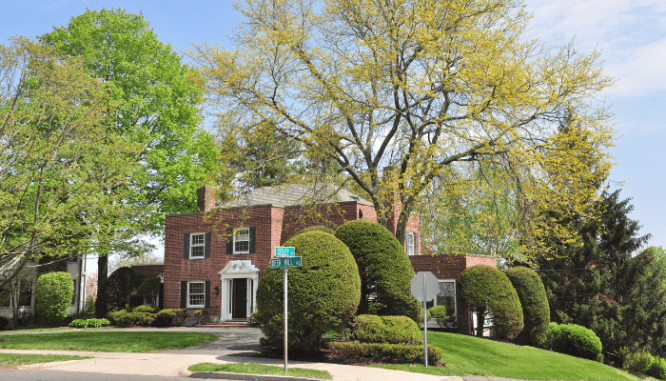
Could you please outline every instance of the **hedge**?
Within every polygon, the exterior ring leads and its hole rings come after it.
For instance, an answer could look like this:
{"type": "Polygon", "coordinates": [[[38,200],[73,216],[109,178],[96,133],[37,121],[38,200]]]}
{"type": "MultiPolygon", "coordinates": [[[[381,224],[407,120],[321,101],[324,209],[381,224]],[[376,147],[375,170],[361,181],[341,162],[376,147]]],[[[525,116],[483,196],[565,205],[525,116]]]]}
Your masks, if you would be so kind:
{"type": "Polygon", "coordinates": [[[97,328],[110,325],[110,321],[107,319],[101,318],[103,319],[76,319],[71,322],[68,326],[75,328],[83,328],[92,327],[97,328]]]}
{"type": "Polygon", "coordinates": [[[415,274],[413,268],[403,247],[394,235],[382,225],[365,220],[356,220],[347,222],[338,228],[335,234],[349,249],[354,257],[359,269],[363,270],[360,274],[362,287],[359,314],[366,314],[370,312],[369,302],[372,295],[377,309],[373,312],[379,315],[401,315],[408,316],[417,321],[422,320],[421,307],[418,301],[411,295],[410,282],[415,274]]]}
{"type": "MultiPolygon", "coordinates": [[[[329,342],[328,347],[331,351],[331,355],[336,358],[353,359],[365,358],[384,363],[423,363],[425,362],[423,345],[394,344],[382,343],[363,343],[354,341],[352,342],[329,342]]],[[[428,356],[429,364],[440,364],[444,353],[442,349],[433,345],[428,345],[428,356]]]]}
{"type": "MultiPolygon", "coordinates": [[[[283,245],[295,247],[296,255],[302,256],[302,266],[290,268],[288,280],[289,304],[289,347],[294,350],[317,351],[320,347],[320,337],[327,331],[340,329],[350,321],[357,309],[360,297],[360,281],[358,269],[351,253],[344,243],[331,234],[314,231],[293,236],[283,245]]],[[[258,322],[262,324],[262,330],[265,336],[261,344],[279,348],[283,346],[283,270],[268,267],[259,283],[257,292],[258,322]]]]}
{"type": "Polygon", "coordinates": [[[418,326],[412,319],[405,316],[387,316],[365,315],[358,315],[355,319],[354,326],[351,335],[351,339],[364,343],[412,344],[413,345],[423,344],[424,337],[418,326]]]}
{"type": "Polygon", "coordinates": [[[562,324],[552,323],[549,325],[548,338],[548,347],[554,351],[592,360],[597,361],[602,361],[602,345],[600,340],[593,331],[582,326],[574,324],[562,324]]]}
{"type": "Polygon", "coordinates": [[[550,310],[547,297],[544,286],[538,274],[534,271],[526,267],[514,267],[504,272],[511,282],[519,297],[523,311],[524,319],[524,327],[517,340],[518,343],[540,347],[544,345],[550,322],[550,310]]]}
{"type": "MultiPolygon", "coordinates": [[[[489,312],[493,318],[496,337],[502,340],[515,340],[523,329],[523,311],[516,291],[505,274],[496,268],[488,265],[475,265],[464,270],[458,280],[461,287],[461,296],[464,302],[482,319],[489,312]]],[[[482,336],[483,329],[477,329],[477,335],[482,336]]]]}
{"type": "Polygon", "coordinates": [[[70,274],[66,272],[53,272],[40,275],[36,284],[36,312],[40,319],[51,325],[60,323],[60,321],[66,318],[72,303],[74,292],[73,280],[70,274]]]}

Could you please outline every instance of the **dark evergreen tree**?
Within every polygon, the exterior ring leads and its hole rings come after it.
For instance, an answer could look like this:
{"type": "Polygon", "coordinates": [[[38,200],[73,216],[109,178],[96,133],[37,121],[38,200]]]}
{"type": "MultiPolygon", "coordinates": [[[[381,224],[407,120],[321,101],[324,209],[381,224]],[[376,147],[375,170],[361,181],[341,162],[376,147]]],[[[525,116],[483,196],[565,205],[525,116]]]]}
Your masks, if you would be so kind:
{"type": "Polygon", "coordinates": [[[655,271],[655,256],[644,252],[632,259],[632,254],[648,241],[650,235],[639,236],[639,224],[627,217],[633,208],[629,203],[631,199],[619,200],[619,190],[609,194],[605,191],[595,206],[595,216],[585,218],[572,214],[565,223],[570,223],[577,228],[580,238],[579,244],[551,240],[547,244],[552,248],[549,255],[539,259],[539,272],[545,286],[551,310],[551,321],[578,324],[593,330],[602,341],[605,363],[616,363],[621,360],[620,349],[624,347],[631,349],[643,347],[663,355],[665,350],[663,321],[666,314],[666,295],[661,287],[659,271],[655,271]]]}

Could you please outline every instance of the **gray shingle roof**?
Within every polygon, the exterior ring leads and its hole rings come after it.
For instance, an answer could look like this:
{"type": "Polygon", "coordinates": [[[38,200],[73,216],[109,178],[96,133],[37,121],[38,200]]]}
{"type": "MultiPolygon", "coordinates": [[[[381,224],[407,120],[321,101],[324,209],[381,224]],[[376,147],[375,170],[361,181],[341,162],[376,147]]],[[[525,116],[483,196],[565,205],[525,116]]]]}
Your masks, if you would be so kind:
{"type": "Polygon", "coordinates": [[[314,203],[329,203],[356,202],[365,205],[372,206],[372,203],[332,184],[323,184],[316,187],[316,192],[314,185],[300,184],[292,184],[280,186],[259,188],[245,195],[241,196],[235,200],[222,205],[223,208],[262,205],[271,204],[277,206],[284,206],[306,205],[314,203]]]}

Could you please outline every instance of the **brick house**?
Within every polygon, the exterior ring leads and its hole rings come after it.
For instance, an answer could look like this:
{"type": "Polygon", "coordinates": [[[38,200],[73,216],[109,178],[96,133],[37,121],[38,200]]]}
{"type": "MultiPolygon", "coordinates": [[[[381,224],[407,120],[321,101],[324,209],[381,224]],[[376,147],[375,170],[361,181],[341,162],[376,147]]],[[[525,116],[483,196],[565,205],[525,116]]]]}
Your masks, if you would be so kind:
{"type": "MultiPolygon", "coordinates": [[[[311,187],[295,184],[282,187],[269,187],[257,189],[241,200],[216,207],[213,188],[205,186],[198,190],[198,203],[201,213],[166,215],[164,277],[164,308],[207,309],[212,321],[245,320],[256,308],[256,293],[259,280],[270,262],[275,247],[280,246],[298,231],[306,227],[325,224],[335,228],[350,220],[363,219],[377,221],[375,209],[371,203],[343,189],[336,189],[331,185],[324,185],[315,196],[326,196],[326,201],[317,203],[307,208],[308,201],[315,198],[311,193],[311,187]]],[[[439,298],[441,303],[455,303],[455,280],[466,267],[477,261],[490,263],[490,258],[458,257],[451,260],[442,260],[445,256],[420,255],[420,217],[413,214],[407,222],[405,248],[416,271],[427,268],[442,280],[442,289],[450,293],[453,280],[453,299],[439,298]]],[[[389,219],[388,228],[395,235],[399,210],[394,210],[393,217],[389,219]]],[[[458,312],[461,318],[467,321],[466,314],[458,312]]]]}

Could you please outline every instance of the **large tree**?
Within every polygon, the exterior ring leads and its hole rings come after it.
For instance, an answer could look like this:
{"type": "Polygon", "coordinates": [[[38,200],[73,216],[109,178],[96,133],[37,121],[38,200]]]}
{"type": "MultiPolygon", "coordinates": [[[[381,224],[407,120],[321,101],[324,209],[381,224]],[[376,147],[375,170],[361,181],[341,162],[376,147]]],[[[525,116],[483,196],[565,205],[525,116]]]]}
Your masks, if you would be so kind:
{"type": "Polygon", "coordinates": [[[547,242],[551,247],[550,254],[538,260],[539,270],[549,301],[552,321],[578,324],[593,330],[602,339],[605,362],[616,363],[622,359],[621,351],[624,346],[629,349],[646,348],[664,355],[666,348],[666,336],[663,323],[666,316],[666,291],[661,286],[661,270],[652,251],[648,251],[632,256],[649,239],[649,235],[640,236],[638,222],[630,219],[628,215],[632,209],[628,199],[620,200],[618,191],[602,194],[602,199],[594,203],[594,218],[584,219],[574,213],[567,217],[574,220],[581,237],[579,244],[551,238],[547,242]]]}
{"type": "MultiPolygon", "coordinates": [[[[39,37],[40,42],[55,47],[62,55],[78,57],[92,76],[103,81],[109,87],[108,120],[114,132],[144,146],[137,155],[124,155],[131,170],[129,192],[124,202],[128,209],[142,211],[131,222],[146,234],[163,235],[165,213],[197,212],[196,189],[207,181],[218,168],[219,150],[210,134],[199,128],[200,116],[198,105],[202,99],[203,81],[196,71],[181,62],[181,58],[170,46],[160,42],[142,15],[132,14],[120,9],[89,10],[71,19],[68,26],[55,27],[53,31],[39,37]]],[[[109,234],[111,240],[98,248],[100,259],[98,268],[101,288],[106,276],[107,255],[117,246],[126,251],[129,242],[115,239],[117,235],[109,234]]],[[[125,231],[124,227],[112,224],[99,227],[114,233],[125,231]]]]}
{"type": "MultiPolygon", "coordinates": [[[[392,213],[390,197],[399,192],[401,207],[396,236],[403,242],[407,219],[435,176],[446,181],[449,175],[486,162],[504,168],[525,204],[537,209],[549,199],[549,207],[569,207],[589,198],[596,191],[587,187],[594,174],[577,169],[578,158],[566,149],[560,156],[572,164],[554,165],[548,152],[553,150],[560,122],[569,117],[593,140],[594,154],[603,157],[613,133],[606,123],[608,116],[605,109],[592,107],[589,100],[612,82],[601,73],[596,54],[582,55],[570,45],[554,51],[545,49],[541,41],[525,41],[522,35],[529,18],[519,0],[404,0],[386,1],[364,0],[246,0],[238,7],[247,20],[238,27],[233,50],[205,45],[197,47],[193,53],[206,77],[211,103],[218,107],[221,130],[240,125],[249,130],[268,123],[278,133],[300,143],[311,157],[322,157],[337,163],[358,190],[375,205],[380,223],[386,225],[392,213]],[[583,180],[572,184],[569,192],[560,192],[558,180],[566,167],[583,180]]],[[[541,221],[536,231],[548,227],[548,221],[541,221]]],[[[525,214],[537,221],[541,213],[525,214]]]]}
{"type": "Polygon", "coordinates": [[[122,192],[128,173],[124,163],[120,158],[122,153],[134,152],[137,148],[135,144],[114,133],[104,122],[108,102],[106,90],[99,81],[91,77],[77,60],[59,56],[51,49],[23,39],[18,39],[8,46],[0,46],[0,272],[4,277],[0,282],[0,291],[23,269],[29,260],[44,256],[55,257],[67,257],[78,252],[84,252],[106,238],[104,231],[98,231],[97,226],[108,223],[126,211],[117,207],[126,194],[122,192]],[[120,188],[113,194],[106,191],[112,188],[120,188]]]}

